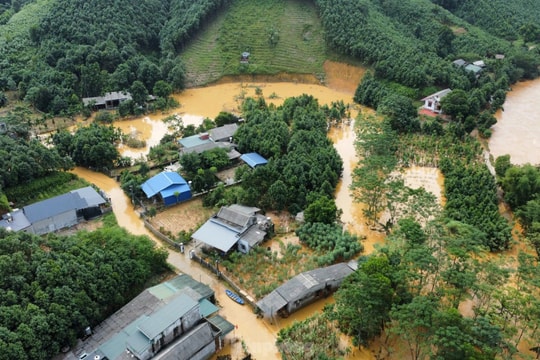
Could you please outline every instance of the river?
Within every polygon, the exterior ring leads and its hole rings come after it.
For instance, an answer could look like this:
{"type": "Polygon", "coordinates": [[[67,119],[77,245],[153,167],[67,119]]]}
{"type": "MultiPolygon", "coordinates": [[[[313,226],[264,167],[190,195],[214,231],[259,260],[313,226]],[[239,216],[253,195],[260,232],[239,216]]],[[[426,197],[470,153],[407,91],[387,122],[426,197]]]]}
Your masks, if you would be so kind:
{"type": "Polygon", "coordinates": [[[502,155],[510,154],[512,164],[540,164],[540,79],[521,82],[512,86],[512,90],[507,95],[506,101],[503,106],[504,111],[499,110],[496,115],[498,122],[493,127],[493,133],[489,143],[490,154],[495,158],[502,155]]]}

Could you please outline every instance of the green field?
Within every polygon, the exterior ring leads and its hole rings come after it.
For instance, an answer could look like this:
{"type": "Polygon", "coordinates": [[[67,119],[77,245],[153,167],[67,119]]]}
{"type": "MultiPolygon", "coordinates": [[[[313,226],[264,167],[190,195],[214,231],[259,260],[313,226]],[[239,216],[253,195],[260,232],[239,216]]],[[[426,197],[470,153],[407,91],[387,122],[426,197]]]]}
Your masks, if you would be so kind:
{"type": "Polygon", "coordinates": [[[217,16],[209,21],[180,55],[186,66],[187,86],[204,85],[226,75],[251,74],[304,73],[323,75],[323,64],[326,59],[336,55],[326,47],[323,30],[315,5],[308,0],[264,0],[260,1],[244,0],[233,0],[230,6],[217,16]],[[240,58],[243,51],[250,52],[249,64],[240,64],[240,58]],[[278,40],[271,44],[270,39],[272,33],[278,33],[278,40]]]}

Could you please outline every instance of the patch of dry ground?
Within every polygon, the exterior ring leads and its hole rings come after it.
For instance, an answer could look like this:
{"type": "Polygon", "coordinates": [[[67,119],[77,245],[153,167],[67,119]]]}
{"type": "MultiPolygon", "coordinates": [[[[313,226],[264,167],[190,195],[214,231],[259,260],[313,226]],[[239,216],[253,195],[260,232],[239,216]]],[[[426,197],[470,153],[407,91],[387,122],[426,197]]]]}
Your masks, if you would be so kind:
{"type": "Polygon", "coordinates": [[[215,209],[202,207],[202,198],[196,198],[189,201],[178,204],[167,208],[150,219],[151,224],[158,229],[162,228],[170,232],[175,235],[182,231],[194,231],[206,221],[215,211],[215,209]]]}

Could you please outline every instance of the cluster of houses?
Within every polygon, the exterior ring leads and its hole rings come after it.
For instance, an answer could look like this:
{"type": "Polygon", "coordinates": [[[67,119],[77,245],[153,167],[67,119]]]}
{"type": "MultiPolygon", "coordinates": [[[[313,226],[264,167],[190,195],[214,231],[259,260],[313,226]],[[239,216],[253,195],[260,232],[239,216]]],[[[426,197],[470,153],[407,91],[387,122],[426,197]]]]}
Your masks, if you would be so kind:
{"type": "Polygon", "coordinates": [[[49,199],[25,206],[21,209],[16,209],[2,216],[0,222],[0,226],[9,231],[22,231],[38,235],[41,235],[53,232],[76,225],[82,221],[97,217],[109,210],[108,201],[92,187],[88,186],[49,199]]]}
{"type": "Polygon", "coordinates": [[[185,274],[181,274],[166,282],[148,288],[90,332],[89,336],[79,342],[71,352],[62,355],[61,360],[74,360],[78,359],[95,360],[130,360],[134,359],[145,360],[156,358],[164,360],[204,360],[210,358],[217,351],[223,347],[225,336],[234,330],[234,325],[218,314],[219,309],[215,304],[215,293],[210,287],[185,274]]]}

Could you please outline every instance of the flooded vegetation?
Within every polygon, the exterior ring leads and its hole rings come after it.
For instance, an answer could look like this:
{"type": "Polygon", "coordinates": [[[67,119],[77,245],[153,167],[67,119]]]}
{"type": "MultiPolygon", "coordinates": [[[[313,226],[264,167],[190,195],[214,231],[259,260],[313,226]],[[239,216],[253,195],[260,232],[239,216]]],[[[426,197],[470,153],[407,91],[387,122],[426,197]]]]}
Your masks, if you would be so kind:
{"type": "MultiPolygon", "coordinates": [[[[352,93],[346,84],[335,83],[336,89],[315,84],[302,83],[224,82],[212,86],[188,90],[175,96],[182,106],[172,112],[180,116],[185,124],[199,125],[205,117],[213,118],[223,110],[239,114],[240,105],[244,98],[264,96],[267,103],[282,104],[285,98],[310,93],[322,104],[340,100],[352,105],[352,93]]],[[[321,311],[324,306],[335,302],[333,297],[318,301],[285,318],[257,318],[248,307],[235,304],[224,293],[226,287],[213,276],[195,264],[193,267],[185,254],[170,252],[168,261],[179,270],[189,273],[215,288],[219,304],[223,306],[222,314],[237,327],[223,348],[215,357],[230,353],[233,357],[241,357],[247,349],[256,359],[275,359],[281,357],[274,343],[279,330],[321,311]]],[[[355,146],[354,121],[330,128],[328,135],[344,162],[343,173],[336,190],[336,204],[343,212],[341,219],[346,230],[363,237],[364,253],[372,253],[378,245],[384,244],[386,236],[383,232],[374,230],[367,225],[363,210],[364,205],[357,202],[351,192],[354,170],[358,162],[355,146]]],[[[149,234],[131,205],[131,201],[121,190],[115,181],[103,175],[76,167],[75,173],[100,187],[109,195],[119,224],[135,234],[149,234]]],[[[147,142],[146,148],[137,149],[121,148],[122,155],[137,157],[143,155],[169,131],[161,119],[171,114],[158,114],[140,119],[115,122],[115,126],[120,127],[124,133],[131,133],[147,142]]],[[[422,187],[434,195],[439,205],[444,205],[443,187],[444,179],[439,169],[431,167],[411,166],[402,173],[405,185],[414,189],[422,187]]],[[[292,231],[290,219],[276,214],[275,219],[285,233],[266,245],[276,252],[282,247],[279,243],[297,245],[298,240],[292,231]]],[[[171,217],[164,217],[169,211],[159,214],[157,220],[165,227],[174,222],[174,218],[186,218],[187,209],[183,203],[170,210],[177,214],[171,217]]],[[[346,355],[346,359],[373,359],[373,353],[349,344],[349,339],[344,337],[341,342],[348,345],[351,351],[346,355]]],[[[459,308],[463,313],[472,314],[475,301],[462,301],[459,308]]],[[[364,112],[369,110],[353,106],[351,110],[351,118],[355,118],[359,111],[364,112]]],[[[191,221],[194,226],[201,222],[201,218],[191,221]]],[[[393,339],[394,345],[404,347],[393,339]]],[[[508,153],[509,148],[505,148],[501,153],[508,153]]],[[[495,136],[500,129],[493,132],[495,136]]],[[[330,76],[327,80],[332,83],[330,76]]]]}

